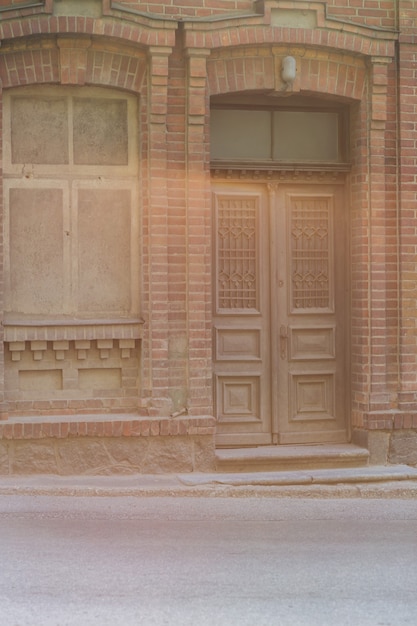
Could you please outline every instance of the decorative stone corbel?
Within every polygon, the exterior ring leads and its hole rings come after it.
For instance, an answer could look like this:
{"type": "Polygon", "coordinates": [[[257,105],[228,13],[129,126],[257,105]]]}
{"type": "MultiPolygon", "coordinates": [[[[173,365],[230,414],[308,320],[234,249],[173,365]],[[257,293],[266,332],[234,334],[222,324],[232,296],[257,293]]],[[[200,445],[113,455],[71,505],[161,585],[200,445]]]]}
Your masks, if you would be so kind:
{"type": "Polygon", "coordinates": [[[113,347],[113,340],[111,339],[101,339],[97,340],[97,348],[99,349],[100,353],[100,357],[101,359],[105,359],[109,358],[110,354],[110,351],[113,347]]]}
{"type": "Polygon", "coordinates": [[[130,357],[130,353],[135,347],[135,340],[133,339],[119,339],[119,346],[121,353],[121,358],[128,358],[130,357]]]}
{"type": "Polygon", "coordinates": [[[89,340],[76,340],[75,343],[75,348],[77,351],[77,356],[78,360],[85,360],[87,357],[87,353],[91,346],[91,341],[89,340]]]}
{"type": "Polygon", "coordinates": [[[25,348],[25,341],[13,341],[9,342],[9,349],[11,353],[11,360],[17,362],[15,361],[20,361],[22,352],[24,352],[25,348]]]}
{"type": "Polygon", "coordinates": [[[47,341],[43,341],[37,340],[39,341],[32,341],[30,342],[31,350],[33,354],[33,358],[36,362],[43,359],[43,354],[47,349],[47,341]]]}
{"type": "Polygon", "coordinates": [[[69,350],[69,341],[65,340],[61,340],[59,341],[54,341],[53,344],[53,349],[55,353],[55,356],[56,360],[64,360],[65,358],[65,352],[69,350]]]}

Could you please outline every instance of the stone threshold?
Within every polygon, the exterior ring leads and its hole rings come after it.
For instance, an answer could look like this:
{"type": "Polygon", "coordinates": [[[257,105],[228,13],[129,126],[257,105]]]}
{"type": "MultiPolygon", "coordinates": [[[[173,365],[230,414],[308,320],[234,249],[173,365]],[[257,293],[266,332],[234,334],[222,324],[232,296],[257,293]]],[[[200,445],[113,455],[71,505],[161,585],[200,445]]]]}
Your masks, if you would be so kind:
{"type": "Polygon", "coordinates": [[[350,467],[363,467],[369,464],[369,451],[353,444],[319,444],[315,445],[281,445],[232,449],[216,449],[216,470],[226,472],[279,471],[290,470],[335,468],[350,467]]]}

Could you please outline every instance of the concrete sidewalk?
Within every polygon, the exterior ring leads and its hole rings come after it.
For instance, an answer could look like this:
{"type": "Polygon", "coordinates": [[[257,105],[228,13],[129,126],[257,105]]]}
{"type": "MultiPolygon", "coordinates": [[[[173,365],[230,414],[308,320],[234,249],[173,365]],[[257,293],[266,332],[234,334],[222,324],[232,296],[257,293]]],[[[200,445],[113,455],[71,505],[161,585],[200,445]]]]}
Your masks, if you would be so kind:
{"type": "Polygon", "coordinates": [[[0,477],[0,495],[106,496],[200,496],[223,497],[289,497],[396,498],[417,498],[417,468],[401,465],[395,466],[371,466],[360,468],[348,468],[292,471],[240,473],[203,473],[151,475],[139,474],[124,476],[60,476],[52,475],[6,476],[0,477]]]}

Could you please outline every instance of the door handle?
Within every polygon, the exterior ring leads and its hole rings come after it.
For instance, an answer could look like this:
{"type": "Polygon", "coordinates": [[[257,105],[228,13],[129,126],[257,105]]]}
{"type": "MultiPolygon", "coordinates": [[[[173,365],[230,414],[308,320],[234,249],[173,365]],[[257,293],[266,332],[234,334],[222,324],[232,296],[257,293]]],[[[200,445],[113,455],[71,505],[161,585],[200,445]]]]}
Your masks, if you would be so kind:
{"type": "Polygon", "coordinates": [[[285,360],[287,356],[287,349],[288,333],[288,329],[286,325],[281,325],[280,330],[280,353],[281,359],[285,360]]]}

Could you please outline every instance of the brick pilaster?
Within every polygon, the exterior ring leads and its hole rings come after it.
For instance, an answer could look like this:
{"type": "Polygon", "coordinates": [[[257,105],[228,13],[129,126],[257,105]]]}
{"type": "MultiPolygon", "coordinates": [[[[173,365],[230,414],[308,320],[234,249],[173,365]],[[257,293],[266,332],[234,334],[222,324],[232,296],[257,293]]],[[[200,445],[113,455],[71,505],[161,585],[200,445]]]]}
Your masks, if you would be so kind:
{"type": "Polygon", "coordinates": [[[149,352],[150,366],[151,405],[149,409],[151,415],[167,415],[173,410],[169,394],[169,346],[168,303],[169,298],[168,275],[168,200],[167,177],[166,125],[168,94],[168,62],[172,49],[168,47],[150,47],[149,51],[148,104],[148,207],[147,224],[149,247],[148,257],[149,271],[149,324],[151,343],[149,352]]]}
{"type": "Polygon", "coordinates": [[[212,322],[211,299],[211,218],[210,195],[209,147],[208,136],[209,104],[207,75],[207,65],[208,49],[187,48],[188,61],[187,68],[187,118],[186,139],[187,161],[187,222],[188,266],[187,277],[189,364],[189,412],[195,415],[212,413],[212,364],[211,345],[212,341],[211,330],[212,322]]]}
{"type": "Polygon", "coordinates": [[[370,343],[370,386],[369,407],[370,411],[385,411],[396,407],[396,388],[392,386],[390,378],[390,359],[396,359],[397,341],[396,320],[395,316],[396,310],[397,252],[395,211],[390,213],[387,202],[387,176],[385,160],[388,89],[388,68],[393,59],[382,57],[372,57],[370,66],[369,117],[369,152],[368,165],[369,187],[368,195],[369,201],[369,285],[370,343]]]}
{"type": "MultiPolygon", "coordinates": [[[[400,150],[399,186],[401,202],[400,219],[401,254],[401,348],[400,374],[401,378],[400,395],[400,408],[411,415],[415,415],[417,408],[417,323],[416,319],[417,301],[417,269],[416,265],[417,247],[417,181],[416,177],[417,165],[416,147],[417,133],[415,122],[417,111],[417,88],[415,78],[415,71],[417,60],[417,38],[415,32],[415,26],[417,15],[417,2],[405,2],[401,0],[399,4],[400,27],[399,56],[399,74],[398,78],[399,88],[399,138],[400,150]]],[[[410,427],[409,421],[404,427],[410,427]]]]}

